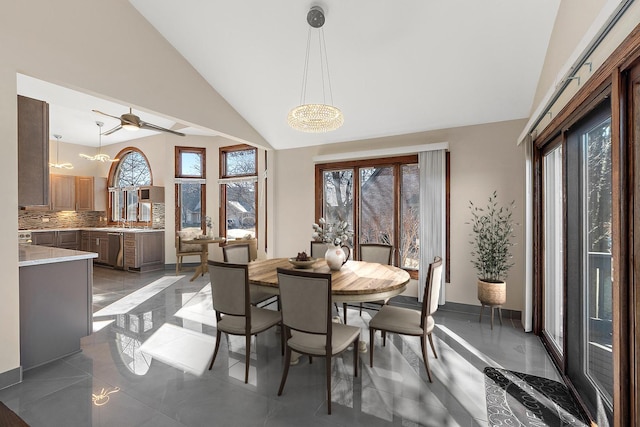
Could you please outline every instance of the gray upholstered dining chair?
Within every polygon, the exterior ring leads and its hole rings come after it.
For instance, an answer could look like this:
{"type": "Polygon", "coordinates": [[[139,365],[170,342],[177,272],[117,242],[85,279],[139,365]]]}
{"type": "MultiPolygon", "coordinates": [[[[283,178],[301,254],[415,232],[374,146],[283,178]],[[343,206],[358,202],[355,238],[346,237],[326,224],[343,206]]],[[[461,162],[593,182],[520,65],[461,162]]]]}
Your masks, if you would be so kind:
{"type": "MultiPolygon", "coordinates": [[[[327,243],[320,241],[311,240],[310,245],[310,256],[317,259],[323,259],[327,251],[327,243]]],[[[343,303],[344,321],[346,325],[346,303],[343,303]]],[[[334,303],[336,310],[339,315],[339,311],[337,303],[334,303]]]]}
{"type": "Polygon", "coordinates": [[[250,248],[248,243],[242,243],[244,244],[225,245],[222,247],[224,263],[225,262],[237,264],[245,264],[250,262],[250,248]]]}
{"type": "Polygon", "coordinates": [[[325,254],[327,250],[327,243],[319,241],[313,241],[313,239],[310,243],[310,256],[314,258],[324,258],[325,254]]]}
{"type": "Polygon", "coordinates": [[[432,378],[427,355],[426,340],[428,339],[435,358],[437,359],[437,355],[432,338],[432,333],[435,323],[432,316],[438,308],[438,298],[441,285],[442,267],[442,260],[439,256],[429,266],[421,311],[389,305],[384,305],[369,322],[370,346],[370,366],[373,367],[374,338],[375,330],[382,331],[383,345],[386,345],[386,332],[415,336],[420,336],[423,357],[429,381],[432,382],[432,378]]]}
{"type": "MultiPolygon", "coordinates": [[[[359,257],[361,261],[369,262],[373,262],[385,265],[392,265],[393,246],[379,243],[364,243],[359,245],[359,257]]],[[[389,301],[389,297],[383,300],[373,301],[367,302],[369,303],[381,306],[387,304],[389,301]]],[[[359,303],[359,314],[362,315],[363,303],[359,303]]]]}
{"type": "Polygon", "coordinates": [[[219,348],[222,333],[245,336],[246,340],[245,373],[245,384],[248,380],[251,348],[251,337],[281,323],[281,312],[262,308],[251,305],[250,300],[248,272],[247,264],[236,264],[212,262],[210,271],[213,305],[216,316],[216,341],[214,353],[209,368],[211,370],[215,361],[219,348]]]}
{"type": "Polygon", "coordinates": [[[331,414],[331,365],[332,357],[341,353],[347,349],[349,345],[353,345],[354,357],[354,376],[358,376],[358,345],[361,328],[332,322],[331,311],[331,274],[300,271],[277,268],[284,333],[286,338],[285,363],[282,377],[277,396],[281,396],[287,379],[290,363],[292,350],[310,357],[325,357],[326,363],[326,382],[328,413],[331,414]]]}
{"type": "MultiPolygon", "coordinates": [[[[247,264],[251,261],[250,252],[250,245],[247,243],[241,243],[243,244],[226,245],[222,247],[223,255],[223,259],[225,263],[242,264],[247,264]]],[[[255,287],[251,287],[250,292],[251,304],[256,305],[266,303],[262,306],[272,303],[273,301],[277,301],[277,297],[278,296],[255,287]]]]}

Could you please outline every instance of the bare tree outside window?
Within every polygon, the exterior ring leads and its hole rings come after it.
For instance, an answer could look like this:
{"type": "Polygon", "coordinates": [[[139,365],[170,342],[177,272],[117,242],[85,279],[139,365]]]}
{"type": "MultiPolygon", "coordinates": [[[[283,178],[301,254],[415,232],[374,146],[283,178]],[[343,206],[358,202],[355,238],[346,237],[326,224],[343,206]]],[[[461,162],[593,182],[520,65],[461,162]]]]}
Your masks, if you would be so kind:
{"type": "Polygon", "coordinates": [[[151,208],[149,204],[140,204],[138,198],[137,189],[138,187],[151,184],[151,169],[144,155],[135,149],[118,155],[120,159],[114,173],[113,180],[112,180],[115,190],[110,192],[111,204],[111,221],[117,222],[124,221],[131,223],[140,221],[147,222],[151,221],[151,208]]]}
{"type": "Polygon", "coordinates": [[[386,164],[367,166],[354,165],[354,167],[329,169],[330,165],[321,165],[323,183],[322,190],[323,205],[321,215],[329,222],[346,221],[355,233],[355,242],[353,237],[348,243],[352,248],[354,244],[371,243],[382,243],[394,246],[398,254],[397,261],[402,268],[417,269],[419,262],[419,178],[417,159],[413,158],[411,163],[386,164]],[[357,203],[359,215],[358,222],[358,230],[354,229],[354,203],[357,203]],[[396,180],[400,176],[400,188],[399,207],[395,192],[398,187],[396,180]],[[354,195],[354,185],[359,187],[357,200],[354,195]]]}
{"type": "Polygon", "coordinates": [[[120,160],[117,169],[115,182],[117,187],[133,187],[151,184],[151,173],[150,168],[144,156],[139,151],[131,151],[123,156],[120,160]]]}
{"type": "Polygon", "coordinates": [[[176,230],[183,230],[189,228],[199,228],[204,230],[204,225],[203,220],[206,215],[206,210],[204,204],[204,196],[206,193],[206,184],[202,181],[205,177],[205,169],[206,149],[197,147],[176,147],[176,178],[181,178],[176,184],[176,230]]]}
{"type": "Polygon", "coordinates": [[[221,173],[221,179],[236,178],[222,184],[222,192],[224,209],[225,231],[227,237],[244,237],[249,235],[255,238],[257,218],[256,212],[257,202],[257,149],[253,147],[243,146],[236,148],[232,147],[221,150],[223,166],[221,173]]]}

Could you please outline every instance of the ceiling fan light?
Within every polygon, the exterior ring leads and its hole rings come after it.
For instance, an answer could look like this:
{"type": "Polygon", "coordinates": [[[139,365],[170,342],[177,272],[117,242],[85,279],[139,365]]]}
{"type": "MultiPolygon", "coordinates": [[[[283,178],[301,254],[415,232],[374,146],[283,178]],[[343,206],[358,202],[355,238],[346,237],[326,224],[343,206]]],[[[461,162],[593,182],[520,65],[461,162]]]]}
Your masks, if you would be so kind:
{"type": "Polygon", "coordinates": [[[128,131],[138,131],[139,129],[139,127],[132,124],[130,124],[126,123],[122,125],[122,128],[128,131]]]}
{"type": "Polygon", "coordinates": [[[341,110],[334,106],[323,104],[303,104],[292,109],[288,115],[288,122],[289,126],[296,130],[311,133],[321,133],[335,130],[342,126],[344,122],[344,118],[341,110]]]}

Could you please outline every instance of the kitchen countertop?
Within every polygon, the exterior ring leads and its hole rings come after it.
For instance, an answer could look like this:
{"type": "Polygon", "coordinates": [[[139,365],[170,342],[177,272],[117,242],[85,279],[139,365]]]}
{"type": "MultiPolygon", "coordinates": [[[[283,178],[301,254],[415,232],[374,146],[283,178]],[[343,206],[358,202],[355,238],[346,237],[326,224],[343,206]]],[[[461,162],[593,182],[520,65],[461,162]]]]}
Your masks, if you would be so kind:
{"type": "Polygon", "coordinates": [[[36,245],[20,244],[19,247],[19,267],[29,266],[79,260],[97,258],[98,254],[90,252],[79,251],[59,248],[40,246],[36,245]]]}

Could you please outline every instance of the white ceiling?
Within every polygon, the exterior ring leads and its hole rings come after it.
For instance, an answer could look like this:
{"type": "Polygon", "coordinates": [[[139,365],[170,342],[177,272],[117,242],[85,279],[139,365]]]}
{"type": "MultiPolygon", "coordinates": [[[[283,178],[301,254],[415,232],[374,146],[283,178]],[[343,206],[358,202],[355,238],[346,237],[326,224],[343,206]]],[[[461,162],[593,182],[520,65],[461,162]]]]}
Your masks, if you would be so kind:
{"type": "MultiPolygon", "coordinates": [[[[159,132],[142,129],[132,132],[122,129],[110,135],[105,136],[99,141],[99,128],[96,122],[103,122],[102,132],[105,132],[120,124],[120,120],[92,112],[93,109],[118,117],[124,113],[129,113],[129,106],[124,105],[46,82],[29,76],[17,74],[17,92],[21,95],[45,101],[49,104],[49,120],[50,140],[55,135],[60,135],[62,142],[95,147],[101,142],[103,146],[132,140],[158,134],[159,132]]],[[[192,135],[215,135],[215,132],[181,126],[174,121],[158,115],[134,109],[133,112],[143,121],[192,135]]]]}
{"type": "MultiPolygon", "coordinates": [[[[316,145],[523,118],[529,115],[560,0],[324,0],[320,1],[264,0],[225,1],[221,0],[129,0],[133,5],[252,126],[276,149],[316,145]],[[322,134],[309,134],[291,130],[286,121],[288,111],[300,103],[302,79],[308,31],[306,16],[311,5],[322,5],[326,16],[324,30],[334,104],[344,112],[345,124],[338,131],[322,134]]],[[[66,142],[98,145],[95,120],[105,121],[105,129],[118,125],[117,120],[91,113],[94,108],[118,116],[128,111],[128,106],[88,99],[80,109],[70,98],[59,102],[49,98],[51,133],[61,133],[66,142]],[[89,118],[77,116],[78,111],[89,112],[89,118]]],[[[320,80],[319,67],[313,64],[318,55],[312,49],[306,102],[319,102],[320,80]]],[[[134,110],[144,121],[171,128],[175,124],[161,117],[134,110]]],[[[123,130],[102,138],[103,146],[132,135],[123,130]]]]}

